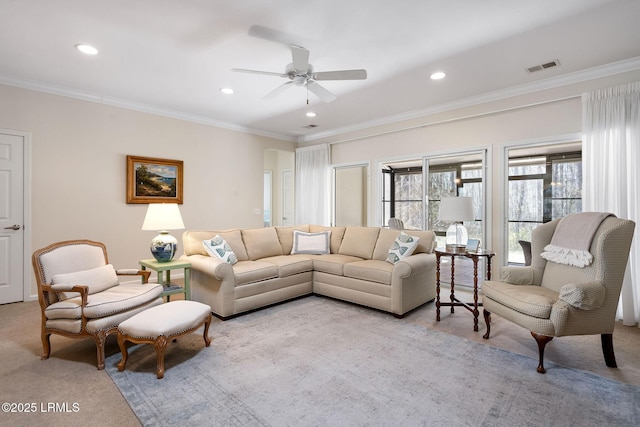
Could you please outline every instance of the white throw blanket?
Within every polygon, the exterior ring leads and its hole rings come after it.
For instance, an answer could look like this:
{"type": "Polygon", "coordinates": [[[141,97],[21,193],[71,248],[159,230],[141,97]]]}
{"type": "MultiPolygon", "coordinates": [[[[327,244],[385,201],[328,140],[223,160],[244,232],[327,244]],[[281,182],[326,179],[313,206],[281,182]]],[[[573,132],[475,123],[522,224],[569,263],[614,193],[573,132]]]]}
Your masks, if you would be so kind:
{"type": "Polygon", "coordinates": [[[610,213],[596,212],[582,212],[584,213],[570,214],[565,217],[559,222],[553,235],[550,244],[545,247],[544,251],[541,255],[544,259],[558,263],[580,267],[582,268],[591,264],[593,260],[593,256],[589,251],[593,238],[602,221],[606,218],[614,215],[610,213]]]}

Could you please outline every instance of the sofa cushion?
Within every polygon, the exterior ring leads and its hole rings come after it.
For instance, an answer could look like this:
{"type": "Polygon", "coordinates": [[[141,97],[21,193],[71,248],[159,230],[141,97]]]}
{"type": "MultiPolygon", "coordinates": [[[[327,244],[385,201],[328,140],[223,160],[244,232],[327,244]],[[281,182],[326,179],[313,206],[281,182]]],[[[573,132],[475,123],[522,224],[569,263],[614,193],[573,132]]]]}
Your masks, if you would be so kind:
{"type": "Polygon", "coordinates": [[[326,255],[308,255],[313,261],[313,270],[336,275],[343,275],[344,265],[353,262],[362,261],[362,258],[351,256],[336,254],[330,254],[326,255]]]}
{"type": "Polygon", "coordinates": [[[260,261],[242,261],[235,264],[233,268],[236,284],[236,286],[276,278],[278,277],[278,267],[271,263],[260,261]]]}
{"type": "Polygon", "coordinates": [[[309,225],[309,232],[313,233],[318,232],[330,230],[331,232],[331,238],[330,249],[332,254],[338,254],[339,250],[346,228],[342,226],[334,227],[328,227],[316,225],[309,225]]]}
{"type": "Polygon", "coordinates": [[[330,230],[314,233],[306,233],[298,230],[293,230],[293,242],[291,254],[312,254],[321,255],[330,253],[330,240],[331,232],[330,230]]]}
{"type": "Polygon", "coordinates": [[[419,238],[418,245],[414,251],[415,254],[420,253],[433,253],[435,247],[436,241],[436,236],[434,232],[430,230],[403,230],[405,233],[419,238]]]}
{"type": "Polygon", "coordinates": [[[282,255],[280,256],[270,257],[259,260],[263,262],[271,263],[277,266],[278,272],[278,277],[286,277],[305,272],[312,271],[313,269],[313,263],[309,256],[303,255],[282,255]]]}
{"type": "MultiPolygon", "coordinates": [[[[122,312],[127,311],[139,306],[147,303],[159,297],[163,289],[162,285],[156,284],[121,284],[88,296],[86,307],[84,309],[85,316],[90,319],[110,316],[122,312]]],[[[82,314],[81,301],[81,297],[77,296],[66,300],[57,302],[48,306],[45,311],[46,319],[80,319],[82,314]]]]}
{"type": "Polygon", "coordinates": [[[376,227],[348,227],[346,230],[338,253],[342,255],[356,256],[365,259],[371,259],[380,229],[376,227]]]}
{"type": "Polygon", "coordinates": [[[411,236],[403,232],[401,232],[392,244],[390,250],[389,248],[388,255],[386,261],[392,264],[394,264],[402,259],[412,255],[417,246],[419,241],[418,237],[411,236]]]}
{"type": "Polygon", "coordinates": [[[392,229],[381,228],[376,243],[373,254],[371,259],[384,261],[388,256],[389,250],[400,233],[400,230],[392,229]]]}
{"type": "MultiPolygon", "coordinates": [[[[91,295],[105,290],[118,285],[118,278],[115,270],[111,263],[103,266],[92,269],[62,274],[57,274],[52,277],[51,283],[54,289],[63,285],[84,285],[88,286],[88,293],[91,295]]],[[[58,296],[59,300],[63,300],[74,297],[79,296],[78,292],[58,292],[58,296]]]]}
{"type": "Polygon", "coordinates": [[[216,235],[213,239],[209,240],[204,240],[203,243],[205,249],[209,255],[209,256],[217,258],[223,261],[233,265],[238,261],[235,254],[229,245],[220,235],[216,235]]]}
{"type": "Polygon", "coordinates": [[[267,228],[247,229],[242,231],[242,236],[249,259],[254,261],[262,258],[274,256],[283,255],[282,249],[275,227],[265,227],[267,228]]]}
{"type": "Polygon", "coordinates": [[[297,225],[299,226],[283,227],[275,227],[282,250],[282,254],[290,254],[293,246],[293,234],[294,230],[297,230],[305,232],[309,232],[309,225],[297,225]]]}
{"type": "Polygon", "coordinates": [[[344,264],[344,276],[369,281],[371,281],[383,284],[390,285],[393,267],[393,265],[385,261],[373,260],[365,260],[344,264]]]}

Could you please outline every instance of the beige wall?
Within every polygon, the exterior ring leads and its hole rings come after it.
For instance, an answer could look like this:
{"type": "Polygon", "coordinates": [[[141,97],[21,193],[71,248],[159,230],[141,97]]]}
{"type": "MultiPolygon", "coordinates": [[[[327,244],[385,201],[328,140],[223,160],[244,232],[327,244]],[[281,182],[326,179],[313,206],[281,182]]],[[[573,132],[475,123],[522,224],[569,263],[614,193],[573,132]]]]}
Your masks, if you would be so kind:
{"type": "MultiPolygon", "coordinates": [[[[107,246],[111,262],[116,268],[137,267],[137,260],[151,257],[148,246],[154,232],[141,230],[147,205],[126,204],[126,155],[133,155],[184,160],[184,204],[180,206],[185,226],[189,229],[219,229],[235,227],[262,227],[264,149],[271,148],[294,151],[294,143],[129,110],[65,97],[0,85],[0,128],[30,132],[32,137],[31,224],[31,251],[60,240],[85,238],[104,242],[107,246]],[[253,214],[256,207],[261,214],[253,214]]],[[[172,232],[181,241],[182,231],[172,232]]]]}
{"type": "MultiPolygon", "coordinates": [[[[380,211],[376,197],[376,168],[380,161],[404,158],[415,158],[477,148],[489,148],[493,167],[489,172],[491,181],[491,204],[489,213],[491,234],[488,238],[492,249],[499,251],[502,245],[502,224],[503,168],[502,158],[505,145],[523,142],[548,141],[569,135],[576,135],[580,139],[582,118],[581,93],[588,91],[640,80],[640,70],[607,77],[600,78],[513,97],[457,109],[404,121],[346,133],[313,141],[306,144],[331,143],[331,162],[336,165],[370,162],[373,169],[370,175],[372,193],[370,210],[375,213],[380,211]]],[[[369,220],[369,225],[379,225],[375,216],[369,220]]]]}

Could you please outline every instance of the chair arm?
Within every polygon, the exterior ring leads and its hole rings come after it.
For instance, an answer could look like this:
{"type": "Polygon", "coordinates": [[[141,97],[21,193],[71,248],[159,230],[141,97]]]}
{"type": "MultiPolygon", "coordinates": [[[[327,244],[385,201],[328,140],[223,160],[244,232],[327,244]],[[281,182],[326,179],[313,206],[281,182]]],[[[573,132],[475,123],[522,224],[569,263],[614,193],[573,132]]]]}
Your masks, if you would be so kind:
{"type": "Polygon", "coordinates": [[[87,303],[88,293],[88,289],[89,289],[87,285],[75,285],[60,283],[61,284],[56,284],[45,286],[43,286],[43,290],[47,290],[48,287],[51,292],[76,292],[80,293],[82,303],[81,304],[82,307],[85,307],[87,303]]]}
{"type": "Polygon", "coordinates": [[[533,268],[529,266],[522,267],[520,266],[506,266],[501,268],[500,273],[500,281],[516,285],[535,285],[534,274],[533,268]]]}
{"type": "Polygon", "coordinates": [[[146,270],[130,269],[120,269],[115,272],[119,276],[142,276],[142,283],[148,283],[148,280],[151,274],[151,271],[146,270]]]}
{"type": "Polygon", "coordinates": [[[559,299],[574,307],[585,310],[591,310],[601,308],[604,302],[606,289],[604,285],[600,282],[582,282],[565,284],[560,288],[559,299]]]}

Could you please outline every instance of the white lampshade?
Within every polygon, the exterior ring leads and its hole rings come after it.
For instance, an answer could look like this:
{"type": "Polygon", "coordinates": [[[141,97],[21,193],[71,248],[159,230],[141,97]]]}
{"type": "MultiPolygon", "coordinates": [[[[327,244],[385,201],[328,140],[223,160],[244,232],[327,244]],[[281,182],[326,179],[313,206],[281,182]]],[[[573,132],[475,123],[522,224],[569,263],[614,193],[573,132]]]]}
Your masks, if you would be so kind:
{"type": "Polygon", "coordinates": [[[159,262],[168,262],[172,260],[177,250],[177,239],[166,230],[185,229],[177,203],[164,203],[162,204],[149,204],[145,218],[142,226],[142,230],[156,230],[160,233],[152,239],[150,246],[151,251],[155,259],[159,262]]]}
{"type": "Polygon", "coordinates": [[[444,221],[453,221],[454,223],[448,229],[446,233],[446,245],[448,250],[465,250],[468,239],[468,233],[462,222],[474,220],[472,197],[446,197],[441,199],[439,214],[439,220],[444,221]]]}
{"type": "Polygon", "coordinates": [[[184,229],[185,227],[177,204],[173,203],[162,203],[158,204],[149,204],[147,212],[142,226],[142,230],[157,230],[155,231],[165,230],[184,229]]]}
{"type": "Polygon", "coordinates": [[[473,203],[473,199],[470,197],[443,197],[440,202],[439,216],[439,220],[444,221],[469,221],[474,220],[473,203]]]}

